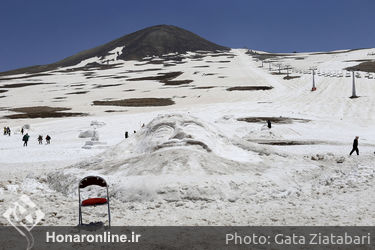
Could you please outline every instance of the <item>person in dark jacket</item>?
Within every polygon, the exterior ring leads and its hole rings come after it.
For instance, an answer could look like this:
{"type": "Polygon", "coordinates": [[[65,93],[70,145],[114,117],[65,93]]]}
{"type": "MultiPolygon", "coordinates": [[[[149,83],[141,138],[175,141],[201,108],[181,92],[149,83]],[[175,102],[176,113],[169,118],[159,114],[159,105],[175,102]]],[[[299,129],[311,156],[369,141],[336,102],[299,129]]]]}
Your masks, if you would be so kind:
{"type": "Polygon", "coordinates": [[[27,132],[23,137],[23,139],[22,139],[24,142],[23,146],[25,147],[25,145],[26,147],[30,136],[29,136],[27,132]]]}
{"type": "Polygon", "coordinates": [[[357,136],[356,136],[353,142],[353,148],[351,152],[350,153],[351,156],[353,152],[356,151],[357,155],[359,155],[358,142],[359,137],[357,136]]]}
{"type": "Polygon", "coordinates": [[[21,132],[22,136],[24,133],[24,128],[22,127],[21,132]]]}
{"type": "Polygon", "coordinates": [[[43,140],[43,136],[41,134],[40,136],[39,134],[38,139],[39,144],[42,144],[43,140]]]}
{"type": "Polygon", "coordinates": [[[46,143],[49,144],[50,144],[50,142],[51,138],[48,134],[45,139],[46,139],[46,143]]]}
{"type": "Polygon", "coordinates": [[[11,130],[8,126],[7,128],[7,133],[10,137],[11,133],[11,130]]]}
{"type": "Polygon", "coordinates": [[[126,131],[125,134],[125,139],[128,138],[128,131],[126,131]]]}
{"type": "Polygon", "coordinates": [[[269,120],[267,120],[267,125],[270,130],[272,126],[271,124],[271,121],[269,120]]]}
{"type": "Polygon", "coordinates": [[[7,127],[4,127],[4,135],[7,135],[7,127]]]}

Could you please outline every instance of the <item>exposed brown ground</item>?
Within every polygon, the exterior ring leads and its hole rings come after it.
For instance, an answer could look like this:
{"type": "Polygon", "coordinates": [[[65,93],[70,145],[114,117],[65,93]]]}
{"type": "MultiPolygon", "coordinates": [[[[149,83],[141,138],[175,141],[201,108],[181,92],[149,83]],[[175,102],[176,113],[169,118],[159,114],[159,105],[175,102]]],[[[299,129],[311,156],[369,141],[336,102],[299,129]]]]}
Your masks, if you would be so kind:
{"type": "Polygon", "coordinates": [[[193,87],[193,89],[207,89],[216,88],[213,86],[199,86],[201,87],[197,86],[199,87],[193,87]]]}
{"type": "Polygon", "coordinates": [[[309,122],[310,120],[298,118],[282,117],[246,117],[244,118],[239,118],[236,120],[241,121],[242,121],[250,123],[264,123],[268,120],[269,120],[273,123],[288,124],[290,124],[294,122],[309,122]]]}
{"type": "Polygon", "coordinates": [[[349,71],[353,70],[358,71],[371,72],[375,73],[375,61],[369,61],[367,62],[363,62],[355,66],[351,67],[345,68],[345,70],[349,70],[349,71]]]}
{"type": "Polygon", "coordinates": [[[89,92],[90,91],[79,91],[75,92],[68,93],[65,95],[74,95],[85,94],[89,92]]]}
{"type": "Polygon", "coordinates": [[[109,84],[107,85],[97,85],[93,88],[103,88],[110,87],[119,86],[123,84],[109,84]]]}
{"type": "Polygon", "coordinates": [[[164,82],[165,84],[163,85],[177,85],[188,84],[194,81],[192,80],[174,80],[170,81],[166,81],[164,82]]]}
{"type": "Polygon", "coordinates": [[[171,80],[183,74],[184,73],[179,71],[177,72],[160,73],[159,72],[157,76],[152,76],[137,78],[132,78],[127,80],[130,81],[135,81],[152,80],[156,80],[162,83],[164,83],[164,85],[177,85],[188,84],[194,81],[192,80],[171,80]]]}
{"type": "Polygon", "coordinates": [[[108,101],[95,101],[94,100],[93,105],[106,106],[118,106],[137,107],[160,106],[166,106],[175,104],[175,102],[169,98],[131,98],[129,99],[118,100],[108,101]]]}
{"type": "Polygon", "coordinates": [[[82,113],[60,112],[63,111],[71,110],[70,108],[58,107],[38,106],[34,106],[36,107],[24,107],[11,109],[7,109],[10,111],[22,113],[23,114],[16,114],[4,116],[6,118],[12,119],[37,118],[46,118],[67,117],[84,116],[88,114],[82,113]]]}
{"type": "Polygon", "coordinates": [[[11,84],[7,84],[0,86],[0,88],[18,88],[30,86],[39,85],[52,84],[52,83],[36,82],[34,83],[19,83],[11,84]]]}
{"type": "Polygon", "coordinates": [[[9,80],[23,79],[28,78],[38,77],[43,76],[47,76],[52,74],[46,73],[41,73],[39,74],[32,74],[24,76],[14,77],[4,77],[0,78],[0,81],[9,80]]]}
{"type": "Polygon", "coordinates": [[[293,79],[300,78],[300,76],[287,76],[283,77],[284,80],[288,80],[293,79]]]}
{"type": "Polygon", "coordinates": [[[248,91],[265,90],[269,90],[273,88],[272,86],[236,86],[238,87],[233,87],[227,88],[227,91],[248,91]]]}

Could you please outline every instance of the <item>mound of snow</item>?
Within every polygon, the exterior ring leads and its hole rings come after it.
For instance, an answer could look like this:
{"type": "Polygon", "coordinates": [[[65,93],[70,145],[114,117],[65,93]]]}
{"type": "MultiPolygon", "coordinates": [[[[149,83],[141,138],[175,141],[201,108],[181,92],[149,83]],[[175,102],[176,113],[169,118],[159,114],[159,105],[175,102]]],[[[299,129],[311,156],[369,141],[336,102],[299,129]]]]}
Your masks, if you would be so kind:
{"type": "Polygon", "coordinates": [[[212,125],[190,116],[182,114],[159,115],[155,118],[134,136],[109,149],[102,154],[61,170],[49,174],[49,182],[51,187],[56,190],[71,195],[76,194],[77,183],[82,178],[88,175],[101,175],[112,184],[112,195],[125,201],[159,199],[169,200],[192,199],[227,199],[231,188],[230,183],[239,176],[253,174],[259,169],[258,164],[261,160],[257,153],[246,150],[236,145],[212,125]]]}
{"type": "Polygon", "coordinates": [[[81,138],[89,138],[93,137],[94,133],[94,130],[88,130],[80,132],[78,137],[81,138]]]}

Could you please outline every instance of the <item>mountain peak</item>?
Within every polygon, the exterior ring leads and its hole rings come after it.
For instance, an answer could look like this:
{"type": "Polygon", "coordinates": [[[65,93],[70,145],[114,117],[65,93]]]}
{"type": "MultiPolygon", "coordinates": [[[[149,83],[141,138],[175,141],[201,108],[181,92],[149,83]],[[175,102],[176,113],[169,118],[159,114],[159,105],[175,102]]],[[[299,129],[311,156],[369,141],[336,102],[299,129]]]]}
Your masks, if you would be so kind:
{"type": "Polygon", "coordinates": [[[141,60],[145,57],[150,56],[159,56],[171,53],[177,53],[182,54],[191,51],[197,51],[199,50],[208,51],[229,50],[229,48],[215,44],[187,30],[176,26],[163,24],[165,25],[155,25],[126,35],[103,45],[87,50],[83,51],[52,64],[35,66],[26,68],[19,69],[1,73],[0,75],[4,75],[24,73],[35,73],[54,69],[58,67],[63,67],[75,65],[84,60],[94,57],[105,57],[113,50],[120,47],[123,47],[122,51],[117,58],[124,60],[141,60]]]}

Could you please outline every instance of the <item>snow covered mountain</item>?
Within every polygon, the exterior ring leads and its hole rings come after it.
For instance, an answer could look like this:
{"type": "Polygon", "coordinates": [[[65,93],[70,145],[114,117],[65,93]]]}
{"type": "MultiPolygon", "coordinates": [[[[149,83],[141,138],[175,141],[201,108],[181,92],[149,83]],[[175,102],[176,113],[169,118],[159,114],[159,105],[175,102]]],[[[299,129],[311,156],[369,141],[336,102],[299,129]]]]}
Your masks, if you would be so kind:
{"type": "Polygon", "coordinates": [[[26,193],[45,208],[47,224],[75,224],[76,192],[78,180],[89,174],[101,175],[110,182],[114,219],[119,226],[130,221],[135,225],[292,225],[370,225],[375,222],[372,193],[375,186],[374,150],[375,146],[375,81],[373,63],[375,59],[375,49],[365,49],[308,53],[273,53],[244,49],[229,49],[209,42],[191,33],[173,26],[155,26],[126,36],[102,46],[83,52],[54,64],[7,72],[0,74],[0,124],[12,128],[12,136],[0,136],[0,193],[6,201],[11,200],[20,192],[26,193]],[[26,124],[30,125],[31,142],[28,148],[22,148],[20,129],[26,124]],[[360,135],[360,156],[348,157],[353,138],[360,135]],[[36,137],[40,134],[52,136],[52,145],[37,145],[36,137]],[[357,69],[355,81],[358,98],[352,98],[352,76],[349,69],[357,69]],[[315,69],[316,90],[312,91],[313,78],[311,69],[315,69]],[[270,130],[265,124],[268,119],[273,123],[270,130]],[[49,206],[61,201],[65,206],[49,206]],[[125,131],[129,131],[129,138],[124,138],[125,131]]]}

